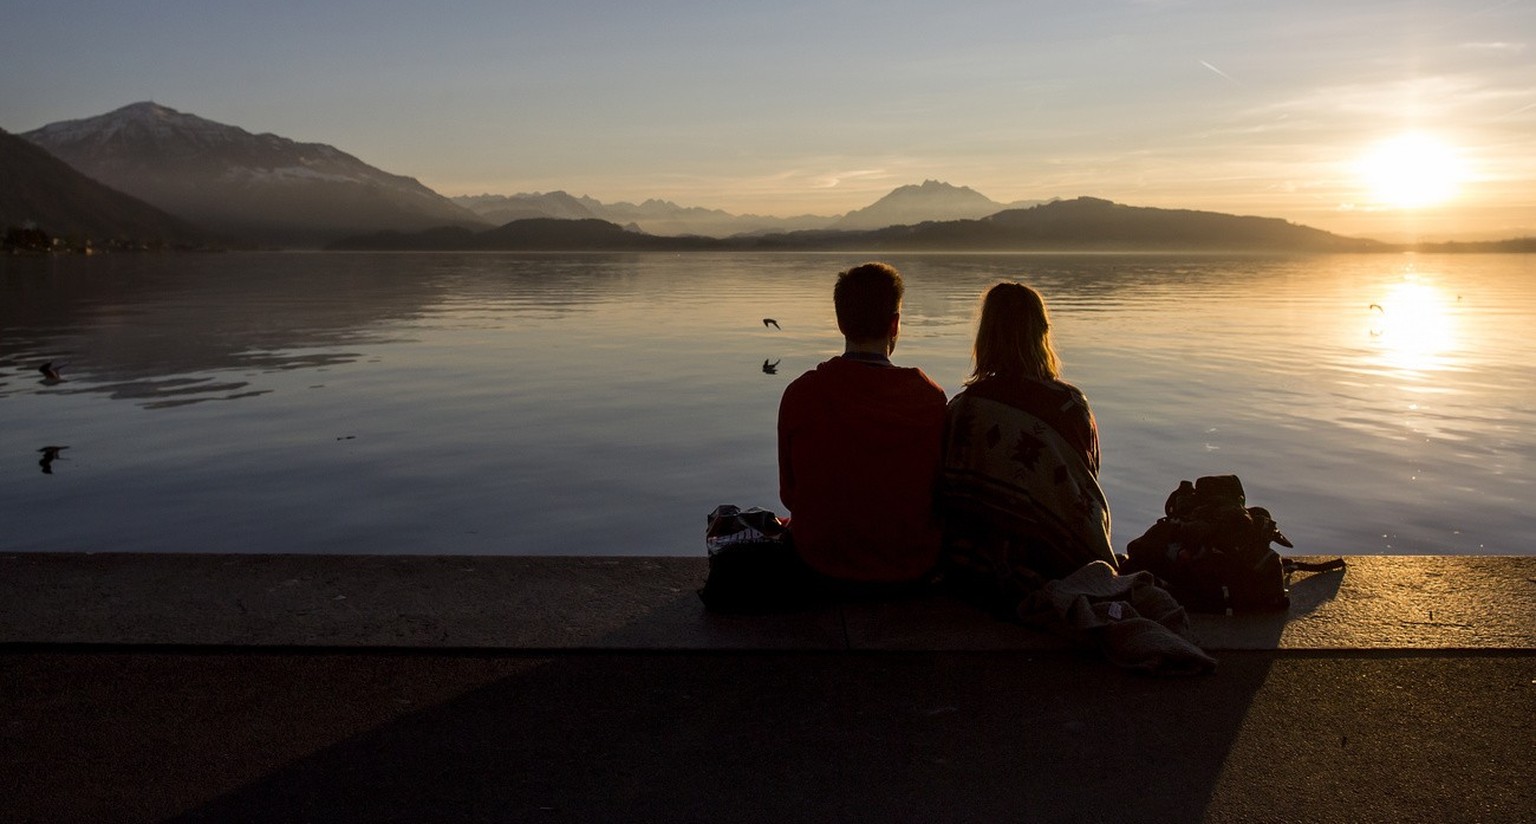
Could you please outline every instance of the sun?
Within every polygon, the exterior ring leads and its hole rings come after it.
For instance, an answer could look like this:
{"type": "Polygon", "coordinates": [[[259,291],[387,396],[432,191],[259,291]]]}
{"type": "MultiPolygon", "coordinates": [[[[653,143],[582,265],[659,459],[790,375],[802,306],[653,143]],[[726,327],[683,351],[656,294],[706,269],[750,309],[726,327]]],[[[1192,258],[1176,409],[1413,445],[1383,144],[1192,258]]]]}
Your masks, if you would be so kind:
{"type": "Polygon", "coordinates": [[[1430,135],[1415,132],[1402,134],[1374,145],[1360,158],[1357,168],[1362,182],[1369,191],[1373,202],[1380,206],[1409,209],[1438,205],[1455,196],[1464,176],[1463,165],[1455,150],[1444,142],[1430,135]]]}

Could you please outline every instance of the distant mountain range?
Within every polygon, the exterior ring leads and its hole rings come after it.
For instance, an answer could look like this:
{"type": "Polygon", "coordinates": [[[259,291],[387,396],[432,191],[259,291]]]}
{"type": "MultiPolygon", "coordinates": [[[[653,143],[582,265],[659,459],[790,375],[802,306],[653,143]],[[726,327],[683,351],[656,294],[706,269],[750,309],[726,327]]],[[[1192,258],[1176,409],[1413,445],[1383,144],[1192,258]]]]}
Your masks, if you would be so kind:
{"type": "Polygon", "coordinates": [[[981,218],[1007,209],[1035,205],[1042,201],[1030,201],[1007,204],[994,201],[967,187],[931,180],[919,185],[901,186],[867,207],[839,216],[804,215],[788,218],[754,215],[735,215],[719,210],[680,206],[665,200],[650,199],[638,205],[625,202],[606,204],[586,196],[576,197],[562,191],[526,194],[462,196],[451,199],[493,225],[533,218],[550,218],[574,220],[599,219],[653,235],[722,237],[826,229],[857,231],[927,221],[981,218]]]}
{"type": "Polygon", "coordinates": [[[824,229],[727,238],[665,237],[635,231],[595,218],[578,219],[529,218],[479,233],[464,229],[415,233],[385,232],[343,240],[331,248],[357,250],[518,250],[522,251],[611,250],[721,250],[1004,251],[1230,251],[1315,252],[1378,251],[1389,247],[1376,241],[1353,239],[1271,218],[1243,217],[1217,213],[1127,206],[1095,198],[1086,197],[1002,211],[979,219],[934,221],[869,230],[824,229]]]}
{"type": "MultiPolygon", "coordinates": [[[[193,243],[213,238],[227,245],[365,249],[590,249],[1137,250],[1365,251],[1400,247],[1344,237],[1277,219],[1128,206],[1088,197],[1065,201],[998,203],[969,188],[933,180],[897,188],[869,206],[837,216],[764,217],[680,205],[660,199],[609,204],[563,192],[445,198],[413,179],[380,170],[332,146],[247,131],[143,101],[97,117],[53,123],[18,136],[0,133],[0,226],[33,226],[50,233],[193,243]]],[[[1529,251],[1531,239],[1419,247],[1447,251],[1529,251]]]]}
{"type": "Polygon", "coordinates": [[[271,134],[255,134],[145,101],[92,118],[54,123],[20,135],[89,177],[183,219],[225,235],[273,245],[319,245],[343,236],[384,229],[416,230],[445,225],[487,227],[480,218],[410,178],[387,173],[333,147],[316,143],[301,143],[271,134]]]}
{"type": "Polygon", "coordinates": [[[661,199],[649,199],[639,204],[624,202],[606,204],[586,196],[573,196],[563,191],[545,193],[463,196],[451,198],[454,202],[474,212],[487,222],[497,225],[530,218],[582,219],[599,219],[651,234],[677,236],[690,235],[720,237],[742,234],[822,228],[831,224],[835,217],[805,216],[787,218],[753,215],[735,215],[722,210],[683,206],[661,199]]]}

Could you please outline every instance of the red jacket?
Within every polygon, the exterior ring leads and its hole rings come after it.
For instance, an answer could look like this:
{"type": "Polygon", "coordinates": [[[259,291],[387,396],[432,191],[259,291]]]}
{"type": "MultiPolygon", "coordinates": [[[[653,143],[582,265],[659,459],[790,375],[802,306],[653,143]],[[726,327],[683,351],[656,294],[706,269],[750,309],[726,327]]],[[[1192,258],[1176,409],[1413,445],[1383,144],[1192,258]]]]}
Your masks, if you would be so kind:
{"type": "Polygon", "coordinates": [[[800,376],[786,388],[781,401],[778,424],[780,497],[790,513],[794,546],[807,564],[821,573],[846,580],[891,582],[917,579],[936,566],[942,533],[934,509],[934,492],[941,459],[946,403],[945,392],[920,370],[837,357],[800,376]]]}

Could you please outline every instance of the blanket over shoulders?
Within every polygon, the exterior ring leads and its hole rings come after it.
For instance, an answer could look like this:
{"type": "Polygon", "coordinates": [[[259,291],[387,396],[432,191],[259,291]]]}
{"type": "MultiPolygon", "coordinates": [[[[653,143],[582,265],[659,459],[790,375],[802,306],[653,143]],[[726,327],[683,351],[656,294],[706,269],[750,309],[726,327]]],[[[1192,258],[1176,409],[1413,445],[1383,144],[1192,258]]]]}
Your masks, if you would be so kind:
{"type": "MultiPolygon", "coordinates": [[[[1049,578],[1061,577],[1093,561],[1104,561],[1113,569],[1116,561],[1110,540],[1110,510],[1097,478],[1097,439],[1086,403],[1075,389],[1056,382],[1042,387],[1047,408],[1040,408],[1041,398],[1031,402],[1033,408],[973,387],[950,402],[947,420],[945,454],[941,477],[941,498],[951,536],[958,538],[962,554],[968,547],[984,553],[988,544],[1029,545],[1038,572],[1049,578]]],[[[989,559],[982,565],[995,566],[998,559],[989,559]]]]}

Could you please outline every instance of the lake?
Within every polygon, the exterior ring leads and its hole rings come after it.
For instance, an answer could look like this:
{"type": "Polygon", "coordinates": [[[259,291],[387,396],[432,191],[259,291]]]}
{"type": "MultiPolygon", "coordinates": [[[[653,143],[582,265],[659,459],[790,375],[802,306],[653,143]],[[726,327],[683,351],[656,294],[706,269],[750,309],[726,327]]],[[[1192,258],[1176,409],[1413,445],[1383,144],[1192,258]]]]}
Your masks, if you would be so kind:
{"type": "MultiPolygon", "coordinates": [[[[789,380],[842,350],[829,299],[834,273],[871,256],[836,254],[457,254],[231,253],[0,258],[0,551],[284,552],[288,553],[702,555],[705,514],[721,502],[777,509],[775,427],[778,397],[789,380]],[[44,380],[37,366],[63,362],[61,381],[44,380]]],[[[1536,257],[1512,255],[1269,257],[1161,255],[899,255],[886,256],[908,280],[897,363],[920,366],[953,396],[962,386],[980,291],[1002,277],[1031,283],[1048,299],[1065,378],[1086,391],[1098,419],[1117,550],[1150,526],[1178,480],[1234,472],[1304,554],[1531,554],[1529,504],[1536,496],[1536,257]]]]}

